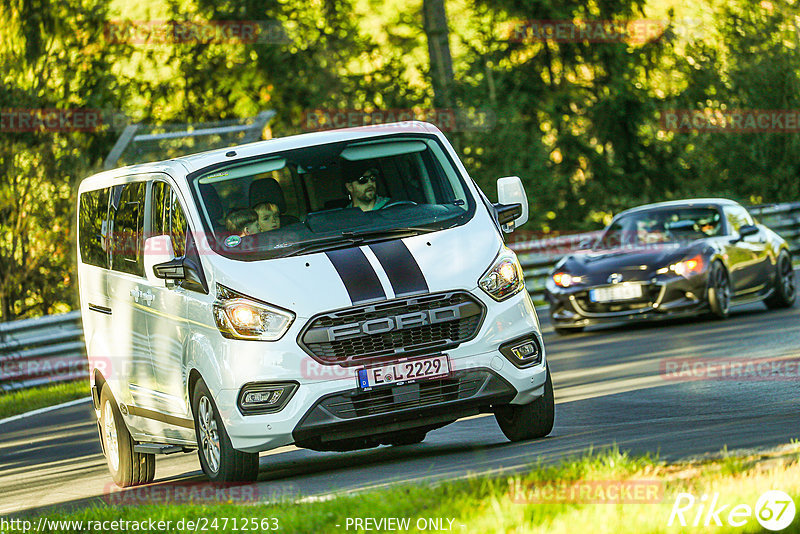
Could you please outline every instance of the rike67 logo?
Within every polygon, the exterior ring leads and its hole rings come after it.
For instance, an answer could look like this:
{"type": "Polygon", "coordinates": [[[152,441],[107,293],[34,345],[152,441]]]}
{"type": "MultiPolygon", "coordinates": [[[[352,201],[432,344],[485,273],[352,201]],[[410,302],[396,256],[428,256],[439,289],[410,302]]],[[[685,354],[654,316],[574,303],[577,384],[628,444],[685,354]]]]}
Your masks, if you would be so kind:
{"type": "Polygon", "coordinates": [[[699,499],[689,493],[678,493],[669,517],[668,526],[679,525],[683,527],[704,527],[715,526],[746,527],[754,516],[761,527],[770,531],[780,531],[791,525],[795,517],[796,511],[794,500],[786,493],[779,490],[770,490],[760,495],[753,508],[748,504],[740,504],[726,503],[720,499],[719,492],[711,495],[704,494],[699,499]]]}

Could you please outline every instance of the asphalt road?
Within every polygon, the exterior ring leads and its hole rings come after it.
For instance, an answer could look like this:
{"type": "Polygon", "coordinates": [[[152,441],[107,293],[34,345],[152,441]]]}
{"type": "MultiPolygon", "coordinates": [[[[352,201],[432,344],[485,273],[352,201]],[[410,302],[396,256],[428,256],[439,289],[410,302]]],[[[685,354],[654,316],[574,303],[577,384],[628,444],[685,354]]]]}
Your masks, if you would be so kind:
{"type": "MultiPolygon", "coordinates": [[[[695,319],[597,329],[564,338],[556,336],[543,316],[545,339],[553,375],[557,408],[554,432],[543,440],[509,444],[490,415],[469,418],[430,433],[423,444],[401,447],[385,447],[348,453],[321,453],[288,447],[262,454],[257,496],[262,500],[292,497],[316,497],[382,487],[403,482],[424,482],[522,470],[540,458],[546,462],[615,444],[634,453],[658,453],[662,459],[670,460],[743,448],[769,448],[800,438],[800,419],[797,366],[768,367],[768,374],[794,370],[794,377],[758,377],[747,372],[740,378],[688,380],[667,373],[678,358],[742,358],[742,362],[764,358],[800,358],[800,304],[789,310],[767,311],[761,304],[735,309],[727,321],[695,319]]],[[[112,484],[100,448],[92,411],[87,403],[0,425],[0,515],[28,512],[43,507],[127,502],[112,484]]],[[[204,480],[196,454],[158,456],[155,486],[204,480]]]]}

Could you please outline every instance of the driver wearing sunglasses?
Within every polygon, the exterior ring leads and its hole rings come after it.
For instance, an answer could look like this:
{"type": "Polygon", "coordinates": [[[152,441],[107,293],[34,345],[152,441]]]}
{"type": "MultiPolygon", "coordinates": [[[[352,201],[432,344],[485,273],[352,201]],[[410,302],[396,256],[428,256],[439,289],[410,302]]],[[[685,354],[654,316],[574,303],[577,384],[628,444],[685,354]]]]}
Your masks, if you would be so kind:
{"type": "Polygon", "coordinates": [[[357,177],[345,182],[345,187],[349,195],[351,202],[347,207],[356,207],[364,211],[368,211],[380,209],[387,205],[391,200],[386,197],[377,196],[377,180],[380,172],[375,168],[369,168],[357,177]]]}

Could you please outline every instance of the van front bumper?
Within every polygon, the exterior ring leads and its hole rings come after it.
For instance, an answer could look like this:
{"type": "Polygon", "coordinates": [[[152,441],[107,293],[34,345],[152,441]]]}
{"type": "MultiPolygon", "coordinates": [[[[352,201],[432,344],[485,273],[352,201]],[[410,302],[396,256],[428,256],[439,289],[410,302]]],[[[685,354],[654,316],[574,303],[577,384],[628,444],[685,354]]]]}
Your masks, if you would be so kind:
{"type": "Polygon", "coordinates": [[[287,355],[283,361],[299,361],[300,370],[293,375],[285,366],[249,366],[250,370],[260,368],[270,372],[256,373],[250,371],[247,378],[240,377],[241,384],[254,381],[277,381],[300,378],[299,386],[286,406],[276,413],[243,416],[237,405],[240,389],[220,389],[217,393],[217,404],[234,448],[247,452],[264,451],[291,444],[314,449],[336,450],[345,441],[361,440],[364,447],[389,434],[415,429],[434,429],[464,417],[492,411],[493,407],[504,404],[528,404],[543,395],[546,378],[546,352],[533,306],[527,293],[522,293],[501,303],[486,303],[490,312],[476,338],[452,349],[441,351],[450,359],[451,373],[446,379],[436,379],[375,389],[367,393],[358,388],[357,367],[318,364],[307,355],[293,358],[287,355]],[[535,335],[540,345],[541,359],[538,363],[520,368],[500,352],[500,347],[513,340],[535,335]]]}
{"type": "Polygon", "coordinates": [[[491,411],[494,405],[508,403],[518,394],[512,385],[490,369],[476,369],[469,371],[456,372],[446,379],[426,381],[364,392],[356,388],[323,397],[306,413],[293,432],[294,441],[298,446],[317,450],[347,450],[349,444],[359,444],[365,447],[378,445],[385,436],[412,429],[433,429],[453,422],[460,418],[491,411]]]}
{"type": "MultiPolygon", "coordinates": [[[[375,389],[366,392],[356,387],[355,379],[346,383],[339,381],[301,385],[286,408],[279,413],[243,416],[238,409],[220,409],[234,448],[247,452],[260,452],[291,444],[315,450],[344,450],[376,446],[389,435],[399,435],[412,429],[432,430],[468,416],[492,412],[497,405],[530,403],[543,395],[547,369],[544,362],[529,368],[520,369],[507,362],[497,351],[474,357],[475,365],[453,364],[454,370],[449,377],[375,389]]],[[[237,391],[225,391],[220,394],[225,400],[218,405],[235,406],[237,391]]]]}

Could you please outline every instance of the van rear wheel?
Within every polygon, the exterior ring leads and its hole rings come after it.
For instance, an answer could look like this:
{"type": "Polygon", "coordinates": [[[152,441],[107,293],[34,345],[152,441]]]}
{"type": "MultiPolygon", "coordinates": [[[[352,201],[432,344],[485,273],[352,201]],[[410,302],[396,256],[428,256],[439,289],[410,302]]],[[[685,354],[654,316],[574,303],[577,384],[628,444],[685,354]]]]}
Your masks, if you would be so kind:
{"type": "Polygon", "coordinates": [[[259,466],[259,453],[247,453],[234,449],[229,436],[226,431],[216,405],[206,385],[201,379],[195,385],[192,404],[196,437],[198,445],[198,454],[202,470],[212,482],[239,482],[254,481],[258,478],[259,466]]]}
{"type": "Polygon", "coordinates": [[[515,405],[511,404],[497,407],[495,413],[496,419],[503,433],[509,440],[514,442],[524,440],[542,438],[551,433],[554,423],[554,397],[552,381],[548,366],[544,390],[544,394],[538,399],[526,405],[515,405]]]}
{"type": "Polygon", "coordinates": [[[155,474],[155,454],[138,453],[133,450],[135,444],[125,423],[108,385],[106,384],[102,387],[100,399],[100,420],[101,436],[109,470],[115,483],[121,487],[128,487],[153,482],[155,474]]]}

